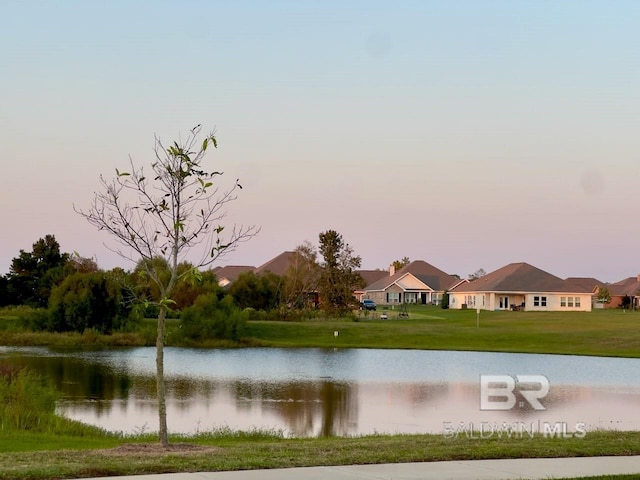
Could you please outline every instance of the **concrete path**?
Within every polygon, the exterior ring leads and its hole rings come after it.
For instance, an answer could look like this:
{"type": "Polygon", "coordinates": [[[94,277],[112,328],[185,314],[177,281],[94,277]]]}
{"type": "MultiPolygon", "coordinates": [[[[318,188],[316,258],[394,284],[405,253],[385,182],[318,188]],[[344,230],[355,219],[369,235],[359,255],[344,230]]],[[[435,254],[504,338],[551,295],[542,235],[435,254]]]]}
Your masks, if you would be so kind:
{"type": "Polygon", "coordinates": [[[597,457],[534,459],[483,460],[392,464],[315,467],[224,472],[178,473],[170,474],[126,476],[122,477],[110,477],[109,480],[301,480],[318,480],[322,479],[343,480],[493,480],[575,478],[587,476],[618,474],[640,474],[640,456],[627,456],[625,457],[597,457]]]}

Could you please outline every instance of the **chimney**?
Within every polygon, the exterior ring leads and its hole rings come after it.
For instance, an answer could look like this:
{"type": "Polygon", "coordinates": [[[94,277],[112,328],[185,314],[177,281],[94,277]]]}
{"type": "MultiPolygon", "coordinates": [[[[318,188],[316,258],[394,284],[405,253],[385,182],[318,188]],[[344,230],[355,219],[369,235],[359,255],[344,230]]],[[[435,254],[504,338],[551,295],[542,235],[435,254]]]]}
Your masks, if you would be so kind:
{"type": "Polygon", "coordinates": [[[640,274],[638,274],[637,277],[637,282],[639,282],[640,284],[640,274]]]}
{"type": "MultiPolygon", "coordinates": [[[[392,263],[389,267],[389,271],[391,277],[392,276],[395,274],[395,268],[393,264],[392,263]]],[[[639,276],[640,278],[640,275],[639,276]]]]}

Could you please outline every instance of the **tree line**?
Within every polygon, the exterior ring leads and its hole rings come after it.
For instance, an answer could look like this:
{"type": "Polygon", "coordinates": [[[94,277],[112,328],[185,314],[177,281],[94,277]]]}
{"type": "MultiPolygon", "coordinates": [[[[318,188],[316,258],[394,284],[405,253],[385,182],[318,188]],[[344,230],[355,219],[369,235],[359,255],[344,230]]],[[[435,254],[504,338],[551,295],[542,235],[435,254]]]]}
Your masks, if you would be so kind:
{"type": "MultiPolygon", "coordinates": [[[[169,300],[169,316],[186,320],[186,334],[194,339],[215,338],[239,339],[241,321],[231,322],[232,327],[224,328],[225,318],[240,317],[247,319],[292,319],[318,311],[328,315],[341,315],[356,307],[353,291],[364,286],[364,279],[356,272],[362,260],[334,229],[319,233],[318,249],[308,241],[297,247],[284,274],[278,275],[269,271],[259,274],[249,271],[241,274],[226,288],[219,286],[215,273],[211,270],[194,271],[194,266],[186,261],[178,265],[178,274],[188,273],[183,281],[177,283],[169,300]]],[[[149,262],[154,263],[153,270],[164,276],[171,274],[164,258],[139,261],[133,270],[127,271],[118,267],[111,270],[101,270],[95,260],[73,253],[64,253],[54,235],[48,234],[36,241],[30,251],[22,250],[12,260],[8,274],[0,276],[0,306],[21,305],[39,309],[40,313],[32,317],[28,326],[33,329],[59,332],[92,329],[104,333],[131,328],[142,318],[156,317],[163,296],[156,283],[148,277],[149,262]]]]}

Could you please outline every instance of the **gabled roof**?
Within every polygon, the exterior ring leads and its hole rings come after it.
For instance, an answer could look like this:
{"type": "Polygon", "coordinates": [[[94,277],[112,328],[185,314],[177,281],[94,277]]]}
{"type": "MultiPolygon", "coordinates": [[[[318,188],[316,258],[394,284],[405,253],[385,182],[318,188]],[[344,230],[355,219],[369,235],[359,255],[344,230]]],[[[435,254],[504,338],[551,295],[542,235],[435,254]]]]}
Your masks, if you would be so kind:
{"type": "Polygon", "coordinates": [[[609,290],[611,295],[622,296],[636,296],[640,295],[640,282],[638,277],[630,277],[615,283],[608,285],[609,290]]]}
{"type": "Polygon", "coordinates": [[[236,266],[228,265],[230,266],[217,267],[212,270],[219,282],[220,280],[226,279],[230,282],[235,281],[240,274],[251,271],[255,271],[255,267],[251,266],[236,266]]]}
{"type": "Polygon", "coordinates": [[[598,279],[589,277],[567,277],[566,281],[574,285],[579,286],[590,291],[594,291],[596,287],[605,285],[605,282],[599,281],[598,279]]]}
{"type": "Polygon", "coordinates": [[[453,292],[544,292],[591,293],[591,289],[582,287],[571,283],[526,263],[521,262],[507,265],[471,282],[461,284],[455,288],[453,292]]]}
{"type": "Polygon", "coordinates": [[[365,280],[365,285],[369,285],[383,278],[389,278],[389,271],[381,270],[357,270],[354,272],[358,274],[365,280]]]}
{"type": "Polygon", "coordinates": [[[365,287],[365,291],[382,291],[400,280],[410,274],[424,284],[434,291],[442,291],[446,290],[459,281],[459,279],[446,273],[422,260],[418,260],[410,263],[399,270],[393,275],[389,275],[382,278],[365,287]]]}
{"type": "Polygon", "coordinates": [[[284,275],[287,270],[291,264],[295,256],[295,252],[291,251],[285,251],[262,265],[255,269],[255,273],[259,275],[265,272],[269,271],[275,274],[280,276],[284,275]]]}

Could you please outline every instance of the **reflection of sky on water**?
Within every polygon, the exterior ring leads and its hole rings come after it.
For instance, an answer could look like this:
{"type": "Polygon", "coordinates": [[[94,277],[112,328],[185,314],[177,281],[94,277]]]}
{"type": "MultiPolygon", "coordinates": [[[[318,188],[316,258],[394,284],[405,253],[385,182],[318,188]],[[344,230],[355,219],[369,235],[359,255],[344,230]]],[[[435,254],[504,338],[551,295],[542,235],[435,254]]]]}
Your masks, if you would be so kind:
{"type": "MultiPolygon", "coordinates": [[[[165,372],[168,377],[188,376],[192,378],[211,379],[229,378],[238,379],[273,379],[278,381],[329,378],[339,381],[421,381],[434,382],[441,381],[476,382],[480,375],[503,374],[519,375],[528,374],[545,375],[551,383],[564,384],[627,386],[640,386],[640,359],[632,359],[563,355],[518,354],[506,353],[450,351],[363,349],[282,349],[260,348],[218,350],[169,348],[165,349],[165,372]]],[[[72,356],[93,363],[101,363],[119,371],[135,375],[153,375],[155,371],[155,347],[147,347],[76,352],[54,351],[43,348],[28,348],[0,347],[0,355],[6,355],[13,351],[26,355],[57,356],[72,356]]]]}
{"type": "MultiPolygon", "coordinates": [[[[293,435],[350,435],[374,433],[443,433],[443,423],[566,422],[571,429],[577,423],[586,423],[588,429],[640,430],[640,417],[637,412],[640,401],[640,359],[492,353],[397,350],[248,349],[228,350],[168,349],[166,353],[166,370],[169,381],[168,410],[170,429],[175,432],[191,433],[222,426],[238,429],[277,428],[293,435]],[[505,412],[479,411],[479,377],[483,374],[542,374],[550,380],[552,390],[543,401],[548,410],[539,412],[518,408],[505,412]]],[[[155,348],[139,348],[75,352],[34,348],[15,348],[1,347],[0,359],[12,358],[53,377],[66,396],[59,409],[70,417],[112,430],[130,432],[156,430],[155,381],[155,348]]]]}

